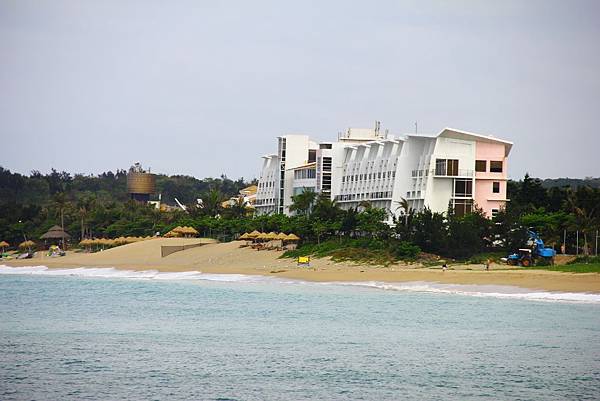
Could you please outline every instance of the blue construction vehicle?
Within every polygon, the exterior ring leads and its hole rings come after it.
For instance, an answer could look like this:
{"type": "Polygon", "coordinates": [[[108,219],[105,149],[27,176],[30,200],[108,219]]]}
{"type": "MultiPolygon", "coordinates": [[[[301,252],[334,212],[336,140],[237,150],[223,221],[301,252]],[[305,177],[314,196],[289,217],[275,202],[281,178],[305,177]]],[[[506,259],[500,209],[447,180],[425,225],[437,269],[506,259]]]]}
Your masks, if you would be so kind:
{"type": "Polygon", "coordinates": [[[556,251],[552,248],[545,247],[544,242],[536,232],[531,229],[527,230],[529,237],[527,244],[528,248],[522,248],[518,250],[518,252],[511,254],[506,258],[507,264],[516,266],[519,265],[525,267],[534,265],[537,261],[542,260],[552,265],[554,264],[554,258],[556,255],[556,251]]]}

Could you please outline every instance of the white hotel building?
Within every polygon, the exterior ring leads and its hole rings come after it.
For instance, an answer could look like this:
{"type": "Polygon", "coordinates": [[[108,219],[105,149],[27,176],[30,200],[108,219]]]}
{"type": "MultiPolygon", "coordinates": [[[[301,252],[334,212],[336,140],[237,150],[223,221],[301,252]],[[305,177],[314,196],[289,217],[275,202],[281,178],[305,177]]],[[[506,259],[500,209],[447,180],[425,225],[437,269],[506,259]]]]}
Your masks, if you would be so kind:
{"type": "Polygon", "coordinates": [[[435,135],[409,134],[398,137],[380,131],[378,122],[375,129],[361,129],[351,128],[340,134],[336,142],[314,142],[306,135],[286,135],[279,137],[277,153],[263,156],[263,164],[258,186],[256,209],[257,214],[278,213],[290,214],[289,207],[292,203],[292,196],[306,190],[327,194],[345,209],[358,207],[362,201],[369,201],[374,207],[385,208],[391,214],[398,215],[402,213],[399,205],[402,198],[406,199],[413,210],[421,210],[426,207],[437,212],[446,212],[450,204],[459,216],[472,210],[474,205],[482,209],[490,218],[506,203],[507,159],[512,146],[511,142],[489,136],[448,128],[435,135]]]}

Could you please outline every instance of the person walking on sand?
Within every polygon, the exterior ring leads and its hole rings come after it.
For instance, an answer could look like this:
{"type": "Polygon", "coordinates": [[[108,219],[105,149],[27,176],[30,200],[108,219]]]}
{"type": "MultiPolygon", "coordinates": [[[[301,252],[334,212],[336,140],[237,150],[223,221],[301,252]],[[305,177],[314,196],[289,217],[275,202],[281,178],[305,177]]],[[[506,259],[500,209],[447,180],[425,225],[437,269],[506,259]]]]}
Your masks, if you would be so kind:
{"type": "Polygon", "coordinates": [[[444,273],[446,271],[447,269],[448,268],[446,263],[444,263],[442,267],[444,273]]]}
{"type": "Polygon", "coordinates": [[[487,259],[486,261],[485,268],[486,271],[489,271],[490,264],[492,263],[491,259],[487,259]]]}

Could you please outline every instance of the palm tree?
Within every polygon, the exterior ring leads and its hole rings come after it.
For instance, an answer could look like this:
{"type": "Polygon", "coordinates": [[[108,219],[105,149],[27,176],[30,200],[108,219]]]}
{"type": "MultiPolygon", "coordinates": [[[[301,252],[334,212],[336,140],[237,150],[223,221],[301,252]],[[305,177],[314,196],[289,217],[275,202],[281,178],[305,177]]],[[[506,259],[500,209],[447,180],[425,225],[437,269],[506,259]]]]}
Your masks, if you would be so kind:
{"type": "Polygon", "coordinates": [[[413,214],[414,211],[410,206],[409,202],[404,198],[400,198],[400,201],[397,201],[398,206],[395,211],[402,210],[403,212],[405,225],[408,225],[408,220],[409,216],[413,214]]]}
{"type": "Polygon", "coordinates": [[[95,198],[90,196],[79,199],[77,206],[80,218],[81,226],[81,240],[83,240],[85,236],[85,220],[89,213],[93,208],[95,202],[95,198]]]}
{"type": "Polygon", "coordinates": [[[292,196],[293,205],[290,205],[289,210],[292,212],[297,212],[300,214],[306,215],[310,214],[312,208],[315,202],[317,195],[313,190],[308,188],[304,188],[302,192],[296,195],[292,196]]]}
{"type": "MultiPolygon", "coordinates": [[[[69,202],[68,201],[65,193],[63,192],[57,192],[54,196],[54,201],[56,208],[57,206],[57,211],[60,216],[61,224],[61,228],[64,233],[64,211],[67,206],[69,202]]],[[[63,249],[65,249],[65,239],[63,235],[62,242],[63,249]]]]}
{"type": "Polygon", "coordinates": [[[210,190],[205,198],[203,198],[203,208],[205,213],[210,216],[213,217],[217,216],[221,210],[221,204],[223,197],[221,193],[215,189],[210,190]]]}
{"type": "Polygon", "coordinates": [[[570,191],[567,198],[567,202],[575,217],[576,230],[581,230],[584,236],[584,255],[589,256],[588,241],[588,233],[593,231],[598,219],[597,212],[600,205],[594,200],[594,191],[588,187],[580,187],[576,192],[570,191]]]}

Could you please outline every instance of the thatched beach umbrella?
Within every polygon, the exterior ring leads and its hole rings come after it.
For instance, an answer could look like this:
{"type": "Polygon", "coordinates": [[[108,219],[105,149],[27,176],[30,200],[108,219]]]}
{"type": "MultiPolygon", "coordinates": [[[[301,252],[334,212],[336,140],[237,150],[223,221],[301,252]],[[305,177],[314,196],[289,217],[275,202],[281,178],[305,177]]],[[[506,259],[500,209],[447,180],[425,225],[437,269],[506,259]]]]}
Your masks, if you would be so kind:
{"type": "Polygon", "coordinates": [[[240,240],[247,240],[251,238],[248,235],[248,233],[245,233],[243,234],[239,237],[237,238],[240,240]]]}
{"type": "Polygon", "coordinates": [[[267,234],[266,235],[266,239],[271,240],[276,239],[277,235],[275,232],[271,232],[267,234]]]}
{"type": "Polygon", "coordinates": [[[173,229],[165,234],[164,237],[169,238],[174,238],[179,237],[182,235],[179,231],[181,228],[182,227],[177,227],[173,229]]]}
{"type": "Polygon", "coordinates": [[[79,245],[85,247],[83,248],[89,249],[93,243],[93,240],[89,239],[84,239],[79,242],[79,245]]]}
{"type": "Polygon", "coordinates": [[[256,238],[262,233],[256,230],[255,230],[248,234],[248,236],[251,240],[252,239],[256,238]]]}
{"type": "Polygon", "coordinates": [[[32,241],[30,239],[19,244],[19,248],[24,249],[28,249],[30,252],[31,250],[31,248],[35,246],[35,243],[32,241]]]}
{"type": "Polygon", "coordinates": [[[182,234],[178,231],[182,228],[179,226],[177,226],[165,234],[164,235],[165,238],[173,238],[180,237],[182,234]]]}
{"type": "Polygon", "coordinates": [[[111,247],[115,245],[115,241],[111,239],[102,238],[97,240],[97,244],[103,247],[111,247]]]}
{"type": "Polygon", "coordinates": [[[4,241],[1,241],[0,244],[0,248],[2,248],[2,253],[6,252],[5,251],[5,248],[9,246],[10,246],[8,242],[4,241]]]}
{"type": "Polygon", "coordinates": [[[56,240],[60,239],[63,243],[63,247],[65,247],[65,245],[64,241],[71,238],[71,236],[59,226],[55,225],[50,228],[47,232],[40,237],[41,239],[46,240],[56,240]]]}
{"type": "Polygon", "coordinates": [[[198,231],[192,227],[187,226],[182,228],[184,228],[184,235],[187,237],[193,237],[197,235],[198,235],[198,231]]]}
{"type": "Polygon", "coordinates": [[[277,235],[275,239],[278,240],[285,240],[287,239],[287,235],[284,233],[282,232],[278,234],[277,235]]]}
{"type": "Polygon", "coordinates": [[[300,239],[301,238],[292,233],[291,233],[286,236],[286,241],[299,241],[300,239]]]}

